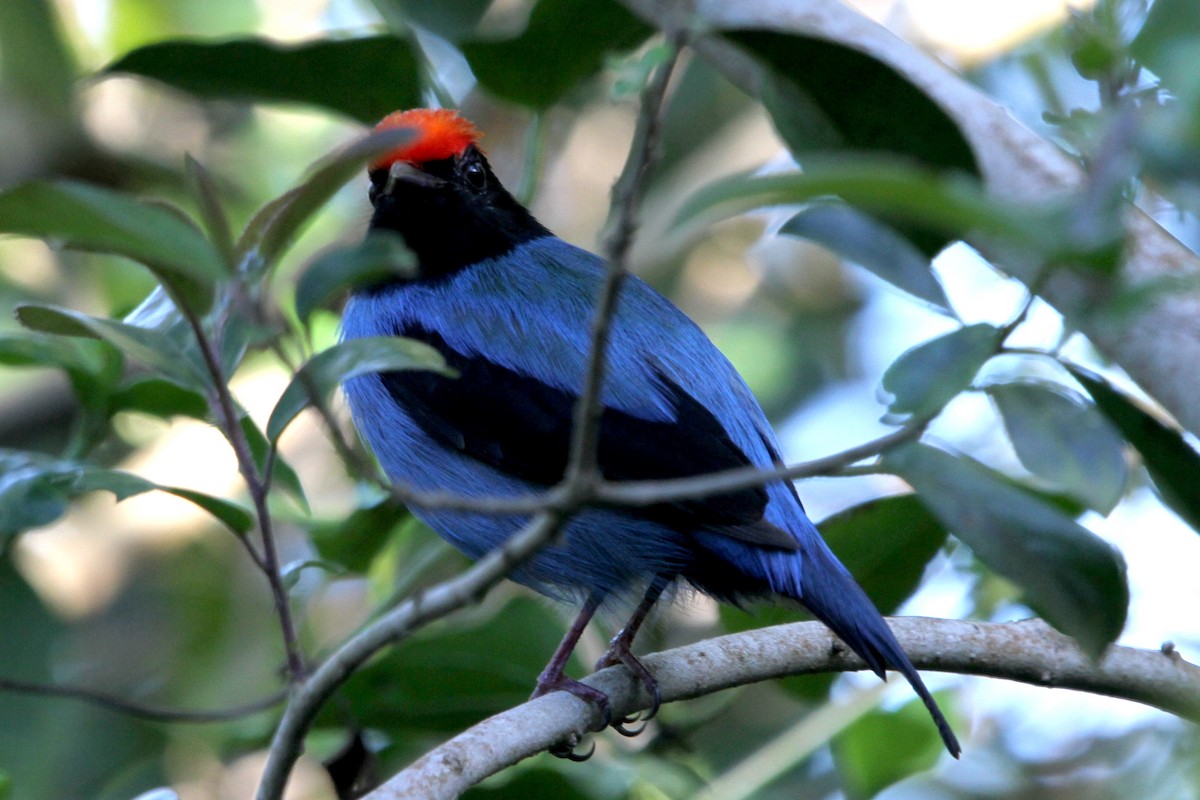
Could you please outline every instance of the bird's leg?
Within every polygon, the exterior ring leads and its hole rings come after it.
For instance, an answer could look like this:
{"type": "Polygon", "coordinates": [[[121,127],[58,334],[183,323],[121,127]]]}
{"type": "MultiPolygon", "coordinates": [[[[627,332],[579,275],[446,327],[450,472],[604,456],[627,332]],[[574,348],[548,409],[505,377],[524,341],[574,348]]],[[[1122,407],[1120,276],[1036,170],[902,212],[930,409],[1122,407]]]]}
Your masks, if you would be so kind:
{"type": "Polygon", "coordinates": [[[638,719],[637,715],[619,720],[613,724],[613,729],[625,736],[636,736],[645,729],[646,723],[656,715],[661,703],[661,695],[657,680],[643,664],[632,654],[631,647],[634,638],[655,603],[672,580],[669,575],[656,575],[644,594],[643,598],[621,631],[611,640],[609,648],[596,664],[596,670],[622,663],[652,696],[652,704],[641,726],[632,729],[625,727],[638,719]]]}
{"type": "MultiPolygon", "coordinates": [[[[530,699],[535,699],[553,691],[566,691],[597,706],[603,714],[604,721],[601,730],[611,723],[611,708],[608,696],[602,692],[565,675],[564,669],[583,631],[602,601],[603,594],[595,591],[588,598],[576,619],[566,633],[551,659],[539,677],[530,699]]],[[[582,762],[591,756],[591,751],[584,754],[576,754],[572,743],[564,743],[551,748],[549,752],[558,757],[582,762]]]]}

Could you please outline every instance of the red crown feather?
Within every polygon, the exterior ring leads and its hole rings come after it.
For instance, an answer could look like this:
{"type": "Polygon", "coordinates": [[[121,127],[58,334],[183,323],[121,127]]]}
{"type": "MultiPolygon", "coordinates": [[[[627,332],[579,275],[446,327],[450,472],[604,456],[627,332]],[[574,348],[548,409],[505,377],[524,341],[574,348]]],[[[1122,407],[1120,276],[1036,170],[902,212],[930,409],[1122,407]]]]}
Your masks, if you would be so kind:
{"type": "Polygon", "coordinates": [[[389,167],[398,160],[416,164],[449,158],[460,154],[470,145],[476,143],[480,135],[470,122],[451,109],[420,109],[392,112],[374,127],[376,132],[401,127],[416,129],[417,135],[415,139],[385,154],[371,164],[371,170],[389,167]]]}

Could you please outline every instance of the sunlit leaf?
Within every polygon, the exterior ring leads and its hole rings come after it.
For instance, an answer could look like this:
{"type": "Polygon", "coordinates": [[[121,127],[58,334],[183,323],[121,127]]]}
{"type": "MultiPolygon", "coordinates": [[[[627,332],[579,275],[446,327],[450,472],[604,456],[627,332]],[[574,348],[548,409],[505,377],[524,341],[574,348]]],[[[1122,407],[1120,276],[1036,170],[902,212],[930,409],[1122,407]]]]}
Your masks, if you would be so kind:
{"type": "Polygon", "coordinates": [[[1082,397],[1052,384],[1028,381],[991,385],[985,389],[995,402],[1017,455],[1026,469],[1046,481],[1051,488],[1079,498],[1091,508],[1103,514],[1111,512],[1123,495],[1128,476],[1123,450],[1124,441],[1093,405],[1085,403],[1082,397]]]}
{"type": "Polygon", "coordinates": [[[21,324],[32,330],[66,336],[102,339],[117,347],[121,351],[159,372],[163,376],[189,389],[204,390],[209,382],[201,364],[197,363],[193,354],[181,347],[178,341],[153,329],[140,327],[109,319],[94,317],[73,310],[53,306],[28,304],[17,307],[17,317],[21,324]]]}
{"type": "Polygon", "coordinates": [[[299,231],[317,210],[322,206],[349,180],[363,171],[367,162],[410,140],[415,135],[411,128],[393,128],[372,134],[345,147],[315,164],[302,182],[262,207],[249,222],[237,244],[238,262],[252,261],[251,268],[269,266],[292,242],[299,231]]]}
{"type": "Polygon", "coordinates": [[[1003,335],[1002,329],[985,323],[963,327],[906,351],[886,371],[882,380],[883,390],[892,396],[889,406],[889,417],[925,419],[936,415],[950,400],[969,387],[976,374],[986,361],[998,351],[1003,335]]]}
{"type": "Polygon", "coordinates": [[[400,337],[369,337],[342,342],[315,356],[303,366],[284,391],[271,414],[266,431],[269,440],[276,441],[290,422],[316,399],[322,401],[345,380],[363,374],[413,369],[432,370],[444,375],[452,374],[446,367],[443,357],[434,349],[425,343],[400,337]]]}
{"type": "Polygon", "coordinates": [[[1067,368],[1092,397],[1103,414],[1138,451],[1164,502],[1196,531],[1200,533],[1200,456],[1177,429],[1170,427],[1132,398],[1114,387],[1100,376],[1078,365],[1068,364],[1067,368]]]}
{"type": "Polygon", "coordinates": [[[1075,638],[1084,650],[1096,657],[1120,634],[1125,622],[1129,598],[1123,558],[1115,549],[1051,505],[1018,488],[974,460],[918,444],[907,446],[884,456],[884,467],[900,476],[916,489],[920,498],[951,532],[968,545],[982,563],[1021,587],[1025,601],[1061,631],[1075,638]]]}
{"type": "Polygon", "coordinates": [[[157,80],[205,99],[237,98],[258,102],[297,103],[323,107],[367,123],[373,123],[393,110],[422,105],[417,55],[408,41],[393,35],[340,39],[322,39],[296,45],[285,45],[257,37],[215,42],[180,40],[157,42],[131,51],[106,68],[106,74],[129,73],[157,80]]]}
{"type": "Polygon", "coordinates": [[[817,203],[797,213],[781,228],[780,233],[803,238],[816,242],[859,265],[904,291],[943,310],[950,310],[950,305],[940,283],[932,271],[929,259],[901,234],[889,226],[848,206],[829,203],[817,203]]]}
{"type": "Polygon", "coordinates": [[[415,257],[405,245],[402,237],[389,231],[370,231],[361,243],[331,250],[314,260],[301,276],[297,285],[295,299],[297,313],[302,321],[307,321],[316,309],[328,303],[345,291],[391,278],[413,277],[416,265],[415,257]]]}
{"type": "Polygon", "coordinates": [[[492,93],[504,99],[535,108],[547,108],[561,99],[577,85],[600,70],[606,53],[633,49],[653,32],[648,26],[614,0],[537,0],[525,31],[515,38],[501,41],[478,41],[462,43],[461,48],[478,80],[492,93]]]}

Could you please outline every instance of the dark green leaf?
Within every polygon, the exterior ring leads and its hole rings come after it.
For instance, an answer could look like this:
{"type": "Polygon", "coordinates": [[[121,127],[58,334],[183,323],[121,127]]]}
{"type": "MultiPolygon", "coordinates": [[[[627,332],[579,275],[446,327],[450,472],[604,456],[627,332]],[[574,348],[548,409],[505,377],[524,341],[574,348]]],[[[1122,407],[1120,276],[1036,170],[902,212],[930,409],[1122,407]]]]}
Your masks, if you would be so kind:
{"type": "Polygon", "coordinates": [[[331,250],[317,258],[300,277],[296,290],[295,303],[298,316],[305,323],[316,309],[328,303],[345,291],[390,278],[413,276],[416,264],[415,257],[405,245],[402,237],[386,230],[370,231],[361,243],[331,250]]]}
{"type": "MultiPolygon", "coordinates": [[[[584,791],[560,772],[549,768],[530,768],[522,771],[510,778],[501,782],[493,781],[473,787],[463,795],[463,800],[531,800],[535,798],[559,800],[596,800],[598,793],[590,786],[591,791],[584,791]]],[[[640,791],[635,790],[629,793],[608,792],[602,796],[614,798],[639,798],[646,800],[668,797],[665,793],[652,789],[640,791]]]]}
{"type": "Polygon", "coordinates": [[[926,419],[936,415],[950,400],[969,387],[981,367],[1000,347],[1003,336],[1003,330],[985,323],[963,327],[906,351],[887,369],[882,380],[883,389],[893,397],[889,405],[889,417],[926,419]]]}
{"type": "Polygon", "coordinates": [[[849,206],[819,202],[799,212],[780,228],[781,233],[811,240],[854,262],[904,291],[941,309],[950,310],[949,302],[925,255],[896,230],[849,206]]]}
{"type": "Polygon", "coordinates": [[[884,152],[914,159],[931,167],[978,174],[978,167],[970,145],[951,118],[921,90],[890,67],[863,52],[830,41],[769,31],[747,30],[723,34],[725,38],[752,55],[765,69],[770,84],[787,87],[775,91],[787,99],[807,98],[807,110],[820,112],[797,125],[788,116],[796,106],[792,103],[778,104],[770,109],[790,149],[796,154],[814,150],[812,134],[815,118],[824,130],[815,143],[819,149],[834,143],[841,149],[884,152]],[[805,131],[804,137],[788,137],[796,129],[805,131]]]}
{"type": "Polygon", "coordinates": [[[185,166],[188,186],[199,208],[207,233],[226,265],[231,270],[236,266],[233,237],[228,221],[219,200],[219,195],[215,182],[203,165],[189,154],[185,159],[185,166]]]}
{"type": "Polygon", "coordinates": [[[1103,514],[1111,512],[1123,495],[1128,477],[1128,472],[1123,452],[1124,441],[1093,405],[1084,402],[1082,397],[1059,386],[1042,382],[1022,381],[989,386],[985,389],[995,402],[1017,455],[1026,469],[1046,481],[1051,488],[1079,498],[1091,508],[1103,514]]]}
{"type": "Polygon", "coordinates": [[[206,421],[209,417],[208,404],[202,394],[182,387],[174,383],[156,378],[146,378],[130,383],[112,396],[113,411],[134,411],[153,415],[164,419],[176,416],[183,416],[206,421]]]}
{"type": "Polygon", "coordinates": [[[284,391],[271,414],[267,427],[267,436],[270,441],[275,442],[290,422],[316,399],[322,402],[343,381],[362,374],[410,369],[431,370],[446,375],[450,375],[440,354],[427,344],[400,337],[370,337],[342,342],[315,356],[303,366],[284,391]]]}
{"type": "Polygon", "coordinates": [[[305,223],[342,185],[361,172],[370,160],[409,141],[415,133],[410,128],[395,128],[371,134],[317,162],[302,182],[262,207],[249,222],[237,245],[239,263],[251,262],[248,266],[252,269],[270,265],[289,246],[305,223]]]}
{"type": "Polygon", "coordinates": [[[393,29],[401,29],[405,23],[426,29],[450,41],[456,42],[472,33],[492,2],[492,0],[440,0],[436,3],[431,3],[426,0],[373,0],[373,4],[393,29]]]}
{"type": "Polygon", "coordinates": [[[1077,365],[1067,364],[1069,371],[1090,394],[1103,414],[1139,452],[1164,502],[1196,531],[1200,533],[1200,454],[1190,446],[1179,431],[1170,427],[1130,397],[1114,387],[1100,376],[1077,365]]]}
{"type": "Polygon", "coordinates": [[[353,573],[365,573],[376,556],[384,546],[399,524],[409,518],[409,514],[403,506],[389,498],[372,505],[359,508],[346,517],[332,524],[319,525],[311,531],[311,540],[321,558],[338,563],[353,573]]]}
{"type": "Polygon", "coordinates": [[[913,494],[872,500],[839,513],[821,522],[819,528],[826,541],[842,563],[848,568],[882,613],[891,614],[916,590],[929,562],[946,542],[947,531],[935,516],[913,494]]]}
{"type": "MultiPolygon", "coordinates": [[[[919,700],[912,700],[894,711],[875,710],[856,720],[833,740],[832,749],[847,798],[871,798],[889,786],[907,777],[931,769],[941,757],[943,746],[935,728],[929,724],[928,712],[919,700]]],[[[939,694],[938,700],[943,709],[947,708],[946,697],[939,694]]]]}
{"type": "Polygon", "coordinates": [[[393,110],[422,105],[417,55],[408,40],[389,35],[338,40],[325,39],[297,45],[284,45],[257,37],[220,42],[181,40],[158,42],[133,50],[106,68],[105,73],[131,73],[156,80],[203,98],[237,98],[258,102],[298,103],[323,107],[367,123],[374,123],[393,110]]]}
{"type": "Polygon", "coordinates": [[[524,702],[564,631],[564,624],[544,603],[529,597],[517,597],[495,612],[428,627],[354,673],[342,689],[350,710],[359,724],[388,731],[456,732],[490,715],[524,702]]]}
{"type": "Polygon", "coordinates": [[[299,582],[303,572],[308,569],[316,569],[334,576],[342,576],[347,572],[341,565],[334,562],[316,559],[308,559],[288,563],[281,569],[281,580],[284,587],[289,592],[295,588],[299,582]]]}
{"type": "Polygon", "coordinates": [[[1021,587],[1026,601],[1059,630],[1075,638],[1084,650],[1096,657],[1120,634],[1125,622],[1129,598],[1123,558],[1112,547],[1048,503],[1016,487],[978,462],[919,444],[906,446],[884,457],[884,467],[900,476],[916,489],[920,498],[945,526],[969,546],[980,561],[1021,587]]]}
{"type": "Polygon", "coordinates": [[[119,350],[156,370],[163,376],[187,388],[203,391],[208,384],[207,375],[189,351],[185,351],[176,340],[153,329],[140,327],[108,319],[93,317],[73,310],[53,306],[28,304],[17,307],[17,316],[22,325],[32,330],[74,337],[97,338],[107,341],[119,350]]]}
{"type": "Polygon", "coordinates": [[[461,48],[480,83],[496,96],[527,106],[544,109],[559,101],[578,84],[601,70],[606,53],[632,49],[651,35],[652,30],[614,0],[538,0],[531,13],[528,26],[519,37],[502,41],[480,41],[464,43],[461,48]]]}
{"type": "Polygon", "coordinates": [[[71,181],[27,183],[0,193],[0,231],[41,238],[77,249],[122,255],[143,263],[161,277],[207,286],[211,286],[228,275],[220,256],[194,225],[180,219],[177,213],[158,206],[145,203],[120,192],[71,181]]]}

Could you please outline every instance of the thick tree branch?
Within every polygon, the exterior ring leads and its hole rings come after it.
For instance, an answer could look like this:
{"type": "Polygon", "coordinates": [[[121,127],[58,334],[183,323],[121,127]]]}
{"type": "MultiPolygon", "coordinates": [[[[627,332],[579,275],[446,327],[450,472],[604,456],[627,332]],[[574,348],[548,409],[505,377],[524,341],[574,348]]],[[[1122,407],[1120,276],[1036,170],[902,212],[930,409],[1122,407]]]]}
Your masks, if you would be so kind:
{"type": "MultiPolygon", "coordinates": [[[[893,618],[888,621],[915,665],[922,669],[1001,678],[1047,687],[1072,689],[1145,703],[1193,721],[1200,721],[1200,668],[1171,651],[1149,651],[1113,645],[1098,663],[1092,661],[1069,639],[1038,619],[1004,624],[919,618],[893,618]]],[[[600,722],[598,709],[566,693],[556,692],[489,718],[427,754],[367,796],[365,800],[431,800],[455,797],[490,775],[557,744],[595,729],[600,722]]],[[[818,622],[804,622],[724,636],[645,657],[643,662],[656,674],[664,702],[693,698],[731,687],[789,675],[865,669],[865,664],[818,622]]],[[[614,718],[645,708],[649,699],[625,669],[614,666],[584,680],[610,696],[614,718]]]]}
{"type": "MultiPolygon", "coordinates": [[[[1023,202],[1045,201],[1081,187],[1086,177],[1077,163],[1054,144],[1038,136],[1010,116],[1007,110],[929,55],[837,0],[754,0],[750,2],[699,0],[693,4],[669,0],[623,0],[624,4],[656,26],[667,28],[680,24],[681,14],[698,29],[760,28],[830,40],[867,53],[896,70],[932,98],[957,123],[976,155],[987,188],[998,197],[1023,202]]],[[[1100,279],[1093,281],[1059,271],[1037,291],[1190,430],[1200,433],[1200,370],[1180,370],[1178,365],[1200,363],[1200,291],[1179,292],[1120,317],[1093,313],[1116,287],[1100,279]]],[[[1130,206],[1125,217],[1129,243],[1121,274],[1124,284],[1133,286],[1169,276],[1200,275],[1200,259],[1138,209],[1130,206]]],[[[743,55],[714,38],[696,41],[693,46],[736,84],[755,94],[757,75],[743,55]]],[[[1037,264],[1022,264],[984,243],[974,243],[998,259],[1014,276],[1030,285],[1037,280],[1037,264]]]]}

